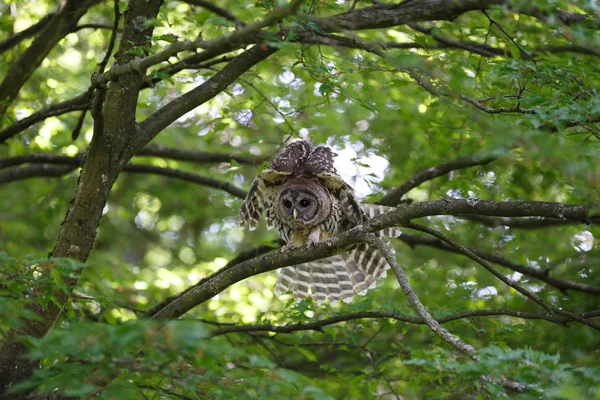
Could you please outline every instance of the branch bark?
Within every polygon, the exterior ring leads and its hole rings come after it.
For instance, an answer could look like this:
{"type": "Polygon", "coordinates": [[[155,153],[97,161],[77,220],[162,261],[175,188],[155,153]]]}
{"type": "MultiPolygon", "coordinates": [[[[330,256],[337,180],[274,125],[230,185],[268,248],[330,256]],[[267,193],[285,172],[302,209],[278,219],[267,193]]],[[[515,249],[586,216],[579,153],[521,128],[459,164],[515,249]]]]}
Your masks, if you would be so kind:
{"type": "MultiPolygon", "coordinates": [[[[94,244],[97,228],[110,190],[122,167],[128,161],[123,158],[126,147],[136,132],[135,116],[138,95],[143,79],[140,75],[122,76],[119,82],[107,88],[105,106],[95,115],[94,134],[87,153],[74,197],[70,204],[59,234],[52,256],[73,258],[82,261],[86,260],[94,244]]],[[[40,318],[27,321],[22,328],[8,332],[8,340],[0,349],[0,394],[7,396],[6,391],[15,383],[29,376],[37,366],[37,362],[24,357],[27,351],[23,343],[17,340],[24,335],[39,337],[45,335],[58,319],[68,296],[65,292],[52,293],[56,301],[50,302],[46,308],[38,303],[33,303],[30,310],[40,318]]],[[[162,1],[158,0],[131,0],[129,4],[122,40],[115,60],[119,63],[127,63],[134,57],[129,51],[135,46],[146,45],[152,35],[153,26],[140,28],[140,21],[156,18],[162,1]]],[[[72,1],[67,2],[67,9],[56,23],[51,22],[48,26],[52,30],[42,44],[60,40],[59,36],[74,24],[85,11],[99,0],[89,0],[84,2],[72,1]]],[[[66,283],[71,287],[76,283],[77,277],[66,283]]],[[[44,30],[37,39],[44,38],[44,30]]],[[[38,48],[32,45],[28,51],[38,48]]]]}

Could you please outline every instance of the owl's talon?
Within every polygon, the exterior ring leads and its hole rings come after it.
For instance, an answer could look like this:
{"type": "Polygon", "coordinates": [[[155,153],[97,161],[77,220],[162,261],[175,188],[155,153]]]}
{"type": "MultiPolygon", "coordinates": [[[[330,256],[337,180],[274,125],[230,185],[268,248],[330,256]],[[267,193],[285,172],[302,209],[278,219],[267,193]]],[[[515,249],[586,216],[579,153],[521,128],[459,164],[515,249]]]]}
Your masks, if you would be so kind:
{"type": "Polygon", "coordinates": [[[311,247],[315,245],[320,241],[318,240],[314,240],[309,237],[306,243],[307,248],[308,247],[311,247]]]}
{"type": "Polygon", "coordinates": [[[296,247],[292,244],[294,243],[288,243],[281,247],[280,252],[283,253],[294,249],[296,247]]]}

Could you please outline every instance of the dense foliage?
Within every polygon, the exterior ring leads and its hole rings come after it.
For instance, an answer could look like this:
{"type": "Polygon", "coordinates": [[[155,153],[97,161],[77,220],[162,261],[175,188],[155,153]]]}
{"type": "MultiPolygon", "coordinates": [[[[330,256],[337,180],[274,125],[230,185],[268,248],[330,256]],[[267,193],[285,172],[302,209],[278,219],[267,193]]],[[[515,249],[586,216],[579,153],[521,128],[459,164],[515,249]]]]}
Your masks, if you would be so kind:
{"type": "MultiPolygon", "coordinates": [[[[0,346],[0,398],[95,397],[111,399],[298,398],[303,399],[498,398],[506,395],[517,398],[600,399],[600,308],[599,231],[600,175],[600,5],[595,1],[410,0],[385,3],[377,1],[246,1],[68,0],[1,0],[0,5],[0,346]],[[417,297],[446,330],[474,348],[474,354],[436,334],[398,285],[403,275],[391,272],[373,289],[350,304],[295,303],[289,295],[274,297],[275,268],[344,249],[336,244],[295,251],[293,255],[265,254],[280,247],[276,234],[263,226],[251,233],[240,228],[236,214],[250,182],[287,140],[298,137],[336,148],[338,169],[363,200],[400,207],[393,222],[404,234],[393,241],[397,260],[417,297]]],[[[349,235],[348,244],[362,239],[349,235]]]]}

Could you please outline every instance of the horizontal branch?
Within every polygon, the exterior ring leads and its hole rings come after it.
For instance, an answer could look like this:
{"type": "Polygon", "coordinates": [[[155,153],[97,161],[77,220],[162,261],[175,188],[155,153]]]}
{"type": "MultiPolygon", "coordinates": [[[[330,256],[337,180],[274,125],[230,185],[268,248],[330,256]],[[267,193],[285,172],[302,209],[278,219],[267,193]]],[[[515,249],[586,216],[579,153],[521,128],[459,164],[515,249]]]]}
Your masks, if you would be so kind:
{"type": "Polygon", "coordinates": [[[246,195],[246,191],[230,183],[216,179],[199,175],[194,173],[168,168],[159,167],[152,165],[133,164],[129,162],[122,171],[130,173],[147,173],[170,177],[221,190],[231,194],[236,197],[244,199],[246,195]]]}
{"type": "MultiPolygon", "coordinates": [[[[270,324],[224,325],[210,332],[210,336],[217,336],[234,333],[242,333],[269,332],[287,334],[302,331],[322,331],[324,327],[345,322],[363,319],[379,319],[384,318],[407,323],[418,324],[424,324],[423,320],[417,316],[403,314],[396,312],[370,311],[345,314],[304,323],[281,325],[270,324]]],[[[565,326],[567,322],[573,321],[567,317],[561,318],[552,316],[546,313],[537,313],[525,312],[508,309],[491,310],[472,310],[448,315],[436,318],[436,321],[441,324],[464,319],[483,317],[500,317],[505,316],[530,320],[544,320],[565,326]]],[[[583,318],[591,318],[600,315],[600,311],[595,313],[579,314],[583,318]]]]}
{"type": "Polygon", "coordinates": [[[365,232],[376,232],[389,227],[402,225],[415,218],[437,215],[468,214],[480,214],[489,216],[540,217],[548,217],[555,218],[560,216],[564,218],[582,222],[596,221],[600,220],[597,216],[591,218],[589,213],[600,211],[600,205],[588,204],[577,205],[556,203],[534,202],[506,202],[484,201],[475,202],[459,199],[446,199],[401,206],[394,210],[366,222],[364,226],[360,226],[345,232],[336,237],[320,242],[309,248],[304,247],[283,253],[279,252],[263,255],[219,271],[186,290],[183,294],[154,314],[152,318],[163,319],[173,319],[181,316],[194,307],[206,301],[235,283],[252,276],[286,266],[293,265],[324,258],[343,252],[365,237],[365,232]]]}
{"type": "MultiPolygon", "coordinates": [[[[123,167],[123,172],[132,173],[145,173],[164,176],[174,178],[225,191],[236,197],[243,199],[246,195],[246,191],[228,182],[185,171],[151,165],[137,164],[129,163],[123,167]]],[[[82,156],[78,157],[69,157],[69,163],[63,163],[51,164],[47,163],[33,164],[22,167],[10,168],[0,171],[0,184],[38,177],[60,177],[78,168],[81,164],[82,156]]],[[[66,156],[58,156],[62,158],[66,156]]]]}
{"type": "MultiPolygon", "coordinates": [[[[187,161],[202,164],[206,163],[227,162],[235,161],[240,164],[253,165],[259,165],[266,160],[265,158],[244,156],[232,154],[178,149],[160,145],[149,144],[136,154],[136,156],[150,156],[181,161],[187,161]]],[[[80,153],[74,156],[69,156],[47,153],[35,153],[0,159],[0,169],[30,163],[63,164],[81,166],[83,162],[84,153],[80,153]]]]}
{"type": "Polygon", "coordinates": [[[186,150],[158,145],[149,144],[136,154],[138,156],[152,156],[171,159],[181,161],[187,161],[200,163],[223,162],[231,162],[232,160],[240,164],[251,165],[259,165],[268,159],[264,157],[251,157],[232,154],[199,151],[195,150],[186,150]]]}
{"type": "Polygon", "coordinates": [[[50,117],[61,115],[73,111],[86,110],[89,108],[91,99],[91,92],[85,92],[71,99],[51,105],[39,111],[34,113],[27,117],[17,121],[0,131],[0,144],[24,130],[37,123],[50,117]]]}
{"type": "Polygon", "coordinates": [[[0,171],[0,184],[2,184],[27,179],[39,177],[59,177],[67,174],[75,170],[78,166],[66,165],[38,164],[32,165],[0,171]]]}
{"type": "Polygon", "coordinates": [[[499,218],[487,217],[479,215],[462,215],[458,217],[477,222],[489,227],[508,227],[527,230],[528,229],[537,229],[557,226],[572,225],[579,222],[575,221],[562,219],[544,218],[513,218],[503,217],[499,218]]]}

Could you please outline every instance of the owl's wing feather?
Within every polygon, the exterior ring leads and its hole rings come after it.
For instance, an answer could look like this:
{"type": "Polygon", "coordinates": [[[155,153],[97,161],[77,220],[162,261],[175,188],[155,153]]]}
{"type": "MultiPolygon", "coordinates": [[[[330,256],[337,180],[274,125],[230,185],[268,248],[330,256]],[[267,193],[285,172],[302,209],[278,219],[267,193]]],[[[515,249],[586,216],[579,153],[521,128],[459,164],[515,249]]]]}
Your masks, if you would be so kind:
{"type": "Polygon", "coordinates": [[[262,171],[253,182],[244,201],[240,210],[240,218],[242,226],[247,226],[250,230],[254,230],[258,225],[262,212],[266,210],[267,222],[267,226],[271,229],[275,217],[272,211],[275,200],[277,189],[291,174],[290,172],[280,172],[269,168],[262,171]]]}
{"type": "MultiPolygon", "coordinates": [[[[391,207],[374,204],[361,204],[363,210],[366,215],[369,219],[376,217],[396,209],[393,207],[391,207]]],[[[401,236],[401,230],[395,227],[392,227],[381,230],[380,233],[388,237],[396,238],[401,236]]]]}
{"type": "Polygon", "coordinates": [[[258,226],[259,220],[263,211],[267,205],[265,204],[267,197],[265,191],[264,181],[259,175],[253,182],[244,201],[240,210],[240,219],[242,226],[248,227],[250,230],[254,230],[258,226]]]}
{"type": "Polygon", "coordinates": [[[383,254],[374,246],[367,243],[360,243],[350,252],[349,256],[356,264],[358,269],[364,274],[365,279],[363,283],[367,290],[374,287],[377,280],[387,275],[386,272],[389,266],[383,254]]]}

